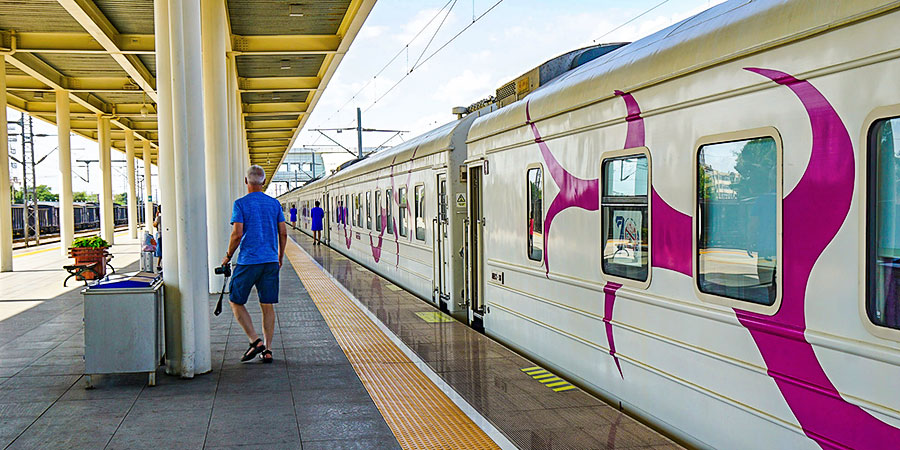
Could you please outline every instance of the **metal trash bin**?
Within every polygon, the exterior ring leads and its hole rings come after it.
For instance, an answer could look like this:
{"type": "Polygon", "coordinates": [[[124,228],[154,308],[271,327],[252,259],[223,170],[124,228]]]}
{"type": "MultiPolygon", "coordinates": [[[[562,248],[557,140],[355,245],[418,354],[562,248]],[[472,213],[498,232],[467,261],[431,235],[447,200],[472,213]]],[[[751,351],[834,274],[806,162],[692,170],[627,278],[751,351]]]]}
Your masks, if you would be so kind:
{"type": "Polygon", "coordinates": [[[164,323],[164,293],[162,279],[158,274],[143,272],[114,277],[91,285],[81,291],[84,297],[84,354],[87,388],[93,388],[91,376],[95,374],[128,373],[148,372],[148,385],[155,386],[156,371],[165,352],[164,323]]]}

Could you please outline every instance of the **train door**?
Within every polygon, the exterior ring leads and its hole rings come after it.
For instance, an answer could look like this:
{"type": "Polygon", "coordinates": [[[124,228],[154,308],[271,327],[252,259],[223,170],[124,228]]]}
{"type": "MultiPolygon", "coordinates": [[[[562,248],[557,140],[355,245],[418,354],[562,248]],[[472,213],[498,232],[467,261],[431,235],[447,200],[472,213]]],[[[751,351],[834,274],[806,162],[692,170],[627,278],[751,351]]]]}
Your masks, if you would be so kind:
{"type": "Polygon", "coordinates": [[[468,199],[467,215],[465,223],[466,243],[466,301],[469,306],[469,322],[472,327],[483,332],[484,299],[483,288],[483,234],[484,220],[482,204],[482,176],[483,165],[480,163],[475,165],[468,165],[468,199]]]}
{"type": "Polygon", "coordinates": [[[451,250],[449,246],[449,227],[447,177],[446,173],[439,173],[436,179],[436,215],[433,221],[432,231],[435,260],[433,264],[435,285],[433,292],[433,300],[444,312],[448,311],[451,296],[450,291],[450,278],[452,274],[450,269],[451,259],[451,250]]]}
{"type": "Polygon", "coordinates": [[[330,194],[325,192],[323,199],[324,212],[323,225],[323,231],[324,235],[323,238],[327,246],[330,242],[330,232],[331,228],[330,221],[331,206],[330,201],[330,194]]]}

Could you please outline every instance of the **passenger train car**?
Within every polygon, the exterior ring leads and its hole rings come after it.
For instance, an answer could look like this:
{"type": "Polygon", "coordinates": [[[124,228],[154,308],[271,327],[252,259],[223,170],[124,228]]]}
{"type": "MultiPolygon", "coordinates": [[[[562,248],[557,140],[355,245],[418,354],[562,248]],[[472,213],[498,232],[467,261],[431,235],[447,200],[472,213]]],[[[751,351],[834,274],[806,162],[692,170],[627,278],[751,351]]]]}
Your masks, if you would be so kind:
{"type": "Polygon", "coordinates": [[[280,197],[282,204],[306,208],[319,199],[327,213],[325,236],[330,246],[576,383],[694,446],[722,448],[895,448],[900,446],[900,178],[900,85],[899,2],[879,0],[817,2],[793,0],[732,0],[569,70],[514,102],[487,112],[480,111],[280,197]]]}
{"type": "MultiPolygon", "coordinates": [[[[73,202],[73,209],[74,229],[78,231],[95,230],[100,228],[100,215],[98,203],[73,202]]],[[[40,229],[41,235],[50,235],[59,233],[59,203],[40,201],[38,206],[40,229]]],[[[24,238],[24,228],[25,206],[20,203],[12,204],[12,232],[14,238],[24,238]]],[[[119,226],[127,224],[127,205],[113,204],[114,225],[119,226]]],[[[139,224],[143,223],[145,212],[142,203],[137,208],[138,220],[139,224]]],[[[33,228],[33,223],[29,219],[29,228],[33,228]]]]}

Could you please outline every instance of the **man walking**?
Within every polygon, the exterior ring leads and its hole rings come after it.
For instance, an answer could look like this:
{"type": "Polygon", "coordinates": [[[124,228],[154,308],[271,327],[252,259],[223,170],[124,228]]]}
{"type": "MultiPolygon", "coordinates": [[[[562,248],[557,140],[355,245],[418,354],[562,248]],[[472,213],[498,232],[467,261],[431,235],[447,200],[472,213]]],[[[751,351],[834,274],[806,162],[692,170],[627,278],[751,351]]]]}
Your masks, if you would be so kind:
{"type": "Polygon", "coordinates": [[[279,283],[279,270],[282,264],[287,238],[287,234],[282,207],[278,201],[262,192],[266,176],[263,168],[254,164],[248,170],[245,178],[248,194],[236,200],[233,207],[232,222],[233,228],[228,249],[222,264],[228,264],[239,246],[240,252],[232,277],[230,289],[230,304],[235,317],[251,342],[240,361],[247,362],[259,355],[264,363],[271,363],[274,359],[271,351],[275,319],[274,304],[278,303],[279,283]],[[255,330],[250,316],[245,306],[252,286],[256,286],[262,313],[263,330],[265,342],[260,339],[255,330]]]}
{"type": "Polygon", "coordinates": [[[297,210],[295,204],[292,204],[290,210],[289,209],[291,225],[293,229],[296,229],[297,214],[297,210]]]}
{"type": "Polygon", "coordinates": [[[314,243],[313,245],[321,245],[321,233],[323,229],[324,210],[320,207],[320,203],[317,199],[315,202],[315,207],[311,209],[312,231],[313,231],[314,243]]]}

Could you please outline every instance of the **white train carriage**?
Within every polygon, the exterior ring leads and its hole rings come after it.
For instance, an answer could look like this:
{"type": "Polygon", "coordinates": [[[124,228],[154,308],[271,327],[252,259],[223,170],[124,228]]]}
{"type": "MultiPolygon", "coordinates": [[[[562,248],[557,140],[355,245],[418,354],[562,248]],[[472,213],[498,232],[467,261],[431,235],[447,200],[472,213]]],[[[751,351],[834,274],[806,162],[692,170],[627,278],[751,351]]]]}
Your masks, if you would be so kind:
{"type": "MultiPolygon", "coordinates": [[[[463,174],[449,162],[442,167],[465,182],[462,233],[463,264],[448,266],[460,280],[467,321],[549,368],[695,446],[723,448],[896,448],[900,440],[900,249],[900,140],[892,129],[900,126],[900,47],[892,36],[900,24],[900,2],[880,0],[823,1],[729,1],[570,71],[521,100],[477,119],[468,131],[463,174]]],[[[427,199],[435,200],[427,168],[386,153],[297,192],[352,204],[354,193],[392,188],[389,180],[409,170],[411,183],[425,182],[427,199]]],[[[345,245],[343,230],[332,210],[331,245],[424,298],[430,298],[427,262],[435,255],[430,242],[416,252],[398,239],[399,257],[387,255],[374,262],[365,227],[345,245]]],[[[392,154],[410,154],[404,146],[392,154]]]]}
{"type": "Polygon", "coordinates": [[[323,237],[331,246],[411,292],[463,320],[468,320],[463,297],[463,263],[460,251],[463,246],[463,223],[465,216],[465,187],[460,180],[460,171],[466,156],[465,138],[472,123],[482,111],[450,123],[361,161],[330,176],[279,198],[286,209],[295,204],[300,215],[299,228],[311,234],[310,210],[318,199],[326,213],[323,237]]]}

